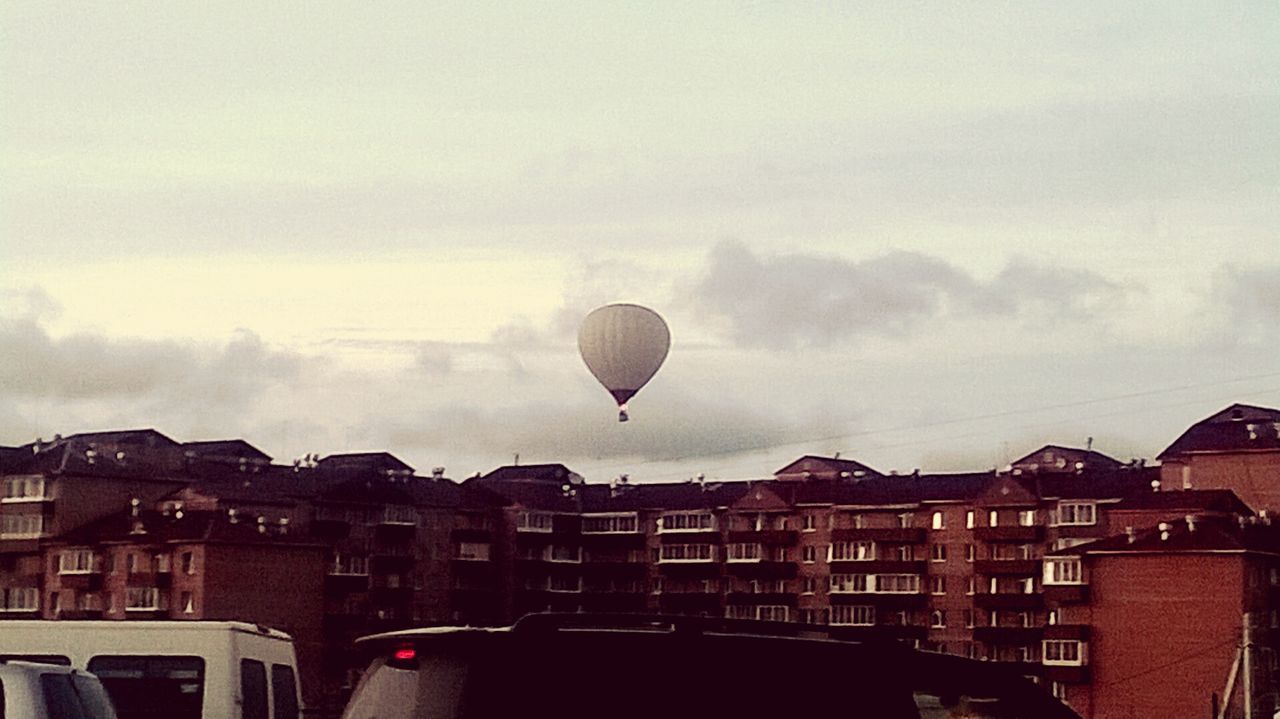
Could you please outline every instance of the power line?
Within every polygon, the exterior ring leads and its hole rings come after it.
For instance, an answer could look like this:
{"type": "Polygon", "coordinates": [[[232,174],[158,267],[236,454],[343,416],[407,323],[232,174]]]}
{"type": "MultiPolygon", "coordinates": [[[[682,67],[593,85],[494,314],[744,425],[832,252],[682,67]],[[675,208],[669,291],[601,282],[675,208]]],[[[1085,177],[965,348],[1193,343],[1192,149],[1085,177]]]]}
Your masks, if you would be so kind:
{"type": "MultiPolygon", "coordinates": [[[[599,465],[594,469],[606,471],[613,469],[684,461],[692,459],[728,456],[857,437],[866,437],[904,431],[926,429],[1086,406],[1240,383],[1250,381],[1280,377],[1280,371],[1211,382],[1188,384],[1076,401],[1001,411],[914,424],[880,428],[793,440],[747,445],[704,453],[694,453],[660,459],[648,459],[599,465]]],[[[1077,421],[1129,414],[1192,404],[1207,400],[1196,399],[1168,405],[1125,410],[1103,414],[1071,418],[1077,421]]],[[[895,445],[881,445],[882,449],[925,443],[917,439],[895,445]]],[[[1032,425],[1028,427],[1049,426],[1070,420],[1055,420],[1032,425]]],[[[1254,391],[1254,393],[1268,393],[1280,391],[1280,387],[1254,391]]],[[[952,438],[961,438],[979,433],[970,433],[952,438]]],[[[725,466],[709,468],[714,471],[725,466]]]]}
{"type": "Polygon", "coordinates": [[[1148,668],[1125,677],[1102,683],[1098,683],[1093,686],[1097,687],[1110,686],[1120,684],[1191,660],[1199,658],[1225,646],[1238,643],[1238,638],[1233,638],[1220,643],[1200,649],[1194,652],[1180,657],[1164,664],[1148,668]]]}

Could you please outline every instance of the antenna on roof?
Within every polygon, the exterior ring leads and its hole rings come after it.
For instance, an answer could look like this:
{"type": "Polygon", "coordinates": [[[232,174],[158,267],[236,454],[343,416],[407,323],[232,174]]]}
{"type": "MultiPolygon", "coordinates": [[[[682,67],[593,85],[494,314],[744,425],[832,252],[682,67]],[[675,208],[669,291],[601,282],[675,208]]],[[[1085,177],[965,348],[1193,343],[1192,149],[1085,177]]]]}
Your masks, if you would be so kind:
{"type": "Polygon", "coordinates": [[[520,457],[519,453],[515,453],[514,455],[513,462],[513,466],[519,466],[519,461],[520,457]]]}
{"type": "Polygon", "coordinates": [[[1092,436],[1088,436],[1086,442],[1086,452],[1091,451],[1094,439],[1092,436]]]}

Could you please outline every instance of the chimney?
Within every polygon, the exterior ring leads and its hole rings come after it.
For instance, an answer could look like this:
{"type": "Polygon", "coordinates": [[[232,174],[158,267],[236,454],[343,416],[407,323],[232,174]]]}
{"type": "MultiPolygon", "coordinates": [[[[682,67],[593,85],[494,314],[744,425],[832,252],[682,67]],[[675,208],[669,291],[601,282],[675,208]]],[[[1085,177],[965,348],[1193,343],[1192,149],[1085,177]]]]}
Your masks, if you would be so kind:
{"type": "Polygon", "coordinates": [[[281,517],[278,521],[279,530],[279,534],[284,535],[288,533],[288,529],[290,521],[288,517],[281,517]]]}
{"type": "Polygon", "coordinates": [[[1127,538],[1127,542],[1131,544],[1135,542],[1137,537],[1135,528],[1131,526],[1126,526],[1124,530],[1127,538]]]}
{"type": "Polygon", "coordinates": [[[131,516],[135,518],[139,517],[140,507],[140,500],[136,497],[130,499],[131,512],[131,516]]]}
{"type": "Polygon", "coordinates": [[[259,534],[265,534],[267,530],[266,523],[266,517],[259,515],[257,518],[257,530],[259,534]]]}
{"type": "Polygon", "coordinates": [[[1184,519],[1189,532],[1194,532],[1196,529],[1196,516],[1192,514],[1187,514],[1184,519]]]}

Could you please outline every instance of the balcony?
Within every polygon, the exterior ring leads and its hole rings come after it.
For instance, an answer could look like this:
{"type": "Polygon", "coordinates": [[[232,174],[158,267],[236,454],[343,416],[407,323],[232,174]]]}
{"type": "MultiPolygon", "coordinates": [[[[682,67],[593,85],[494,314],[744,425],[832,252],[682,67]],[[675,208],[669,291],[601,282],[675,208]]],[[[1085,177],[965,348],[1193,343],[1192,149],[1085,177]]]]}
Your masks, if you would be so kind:
{"type": "Polygon", "coordinates": [[[1040,575],[1043,564],[1039,560],[1029,559],[990,559],[988,560],[977,560],[974,564],[974,569],[977,574],[989,576],[1018,576],[1023,577],[1040,575]]]}
{"type": "Polygon", "coordinates": [[[1042,665],[1040,675],[1046,681],[1070,684],[1079,684],[1091,682],[1091,673],[1089,665],[1042,665]]]}
{"type": "Polygon", "coordinates": [[[1042,608],[1044,603],[1042,595],[1037,593],[980,593],[973,596],[974,605],[979,608],[992,609],[1030,610],[1042,608]]]}
{"type": "Polygon", "coordinates": [[[835,529],[831,532],[833,541],[875,541],[888,543],[911,544],[916,544],[925,542],[926,530],[922,527],[882,527],[878,528],[851,528],[835,529]]]}
{"type": "Polygon", "coordinates": [[[859,592],[857,593],[833,593],[829,594],[829,600],[832,605],[873,605],[879,608],[894,609],[909,609],[927,607],[929,596],[922,593],[903,593],[859,592]]]}
{"type": "Polygon", "coordinates": [[[792,593],[766,593],[732,592],[727,595],[727,603],[737,605],[769,605],[795,607],[797,603],[796,595],[792,593]]]}
{"type": "Polygon", "coordinates": [[[658,566],[661,576],[676,578],[711,578],[721,576],[721,569],[722,565],[714,561],[699,561],[691,562],[686,561],[682,562],[661,562],[658,566]]]}
{"type": "Polygon", "coordinates": [[[577,538],[584,547],[603,549],[638,550],[646,547],[646,538],[644,534],[636,532],[632,533],[617,532],[619,533],[584,533],[577,538]]]}
{"type": "Polygon", "coordinates": [[[722,602],[720,594],[715,592],[686,592],[684,593],[665,593],[659,596],[659,604],[661,611],[677,613],[700,612],[709,612],[717,616],[721,615],[722,602]]]}
{"type": "Polygon", "coordinates": [[[1044,627],[985,626],[974,628],[973,635],[975,640],[991,645],[1034,645],[1038,646],[1044,634],[1044,627]]]}
{"type": "Polygon", "coordinates": [[[993,543],[1005,542],[1032,543],[1044,541],[1045,528],[1041,525],[1029,526],[1011,525],[1013,526],[979,527],[974,529],[974,537],[979,541],[993,543]]]}
{"type": "Polygon", "coordinates": [[[726,565],[727,573],[731,576],[746,579],[791,579],[797,575],[797,566],[791,562],[764,561],[749,563],[730,563],[726,565]]]}
{"type": "Polygon", "coordinates": [[[790,546],[795,544],[799,535],[796,530],[742,530],[728,532],[728,543],[756,543],[767,546],[790,546]]]}
{"type": "Polygon", "coordinates": [[[1045,601],[1055,605],[1088,603],[1090,597],[1089,586],[1085,584],[1066,585],[1062,584],[1045,584],[1043,588],[1043,594],[1045,601]]]}
{"type": "Polygon", "coordinates": [[[582,563],[581,568],[584,575],[609,577],[632,578],[644,577],[648,575],[648,564],[641,562],[633,562],[623,561],[611,562],[595,560],[590,560],[582,563]]]}
{"type": "Polygon", "coordinates": [[[910,560],[878,559],[876,560],[858,560],[846,561],[838,560],[830,562],[830,569],[832,573],[894,574],[926,574],[928,562],[921,560],[910,560]]]}
{"type": "Polygon", "coordinates": [[[1059,624],[1044,627],[1044,639],[1049,640],[1070,640],[1089,641],[1091,633],[1091,626],[1078,624],[1059,624]]]}
{"type": "Polygon", "coordinates": [[[493,533],[490,529],[476,528],[456,528],[450,531],[450,538],[453,543],[464,542],[488,543],[493,541],[493,533]]]}
{"type": "Polygon", "coordinates": [[[330,540],[337,540],[346,538],[350,534],[351,524],[348,514],[345,510],[322,509],[317,511],[310,524],[310,533],[314,536],[330,540]]]}

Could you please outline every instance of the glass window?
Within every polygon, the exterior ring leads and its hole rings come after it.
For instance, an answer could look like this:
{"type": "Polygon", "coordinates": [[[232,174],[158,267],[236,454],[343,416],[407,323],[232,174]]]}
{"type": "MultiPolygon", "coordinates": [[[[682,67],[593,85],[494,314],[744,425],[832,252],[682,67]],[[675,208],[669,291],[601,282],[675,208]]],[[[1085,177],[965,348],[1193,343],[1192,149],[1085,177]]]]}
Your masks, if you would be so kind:
{"type": "Polygon", "coordinates": [[[931,525],[933,530],[940,530],[945,528],[944,515],[942,511],[935,511],[932,515],[931,525]]]}
{"type": "Polygon", "coordinates": [[[262,662],[250,659],[242,659],[240,668],[242,704],[242,719],[268,719],[268,696],[266,667],[262,662]]]}
{"type": "Polygon", "coordinates": [[[155,717],[165,717],[175,719],[201,719],[204,684],[204,660],[198,657],[180,656],[140,656],[98,655],[89,660],[87,669],[99,678],[114,703],[119,719],[151,719],[155,717]]]}
{"type": "Polygon", "coordinates": [[[273,719],[298,719],[299,711],[295,675],[292,667],[280,664],[273,664],[271,670],[271,678],[274,715],[273,719]]]}

